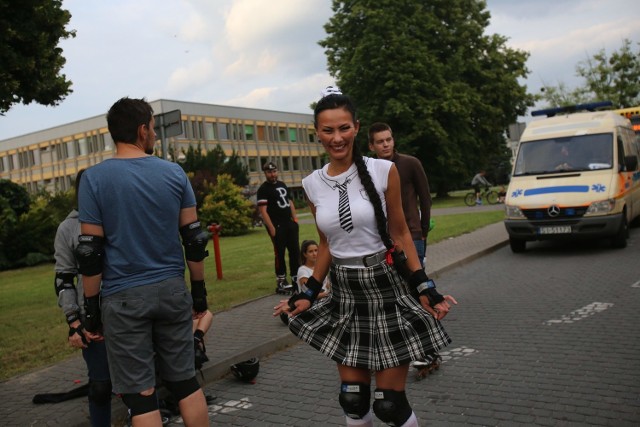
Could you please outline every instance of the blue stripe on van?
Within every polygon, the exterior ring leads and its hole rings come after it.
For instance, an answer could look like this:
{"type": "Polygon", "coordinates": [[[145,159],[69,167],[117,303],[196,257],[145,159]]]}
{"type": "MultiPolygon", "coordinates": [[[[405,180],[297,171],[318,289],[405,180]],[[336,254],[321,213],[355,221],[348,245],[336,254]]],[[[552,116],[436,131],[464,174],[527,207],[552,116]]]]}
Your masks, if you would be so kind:
{"type": "Polygon", "coordinates": [[[524,191],[524,196],[530,196],[543,194],[558,193],[584,193],[589,192],[589,185],[571,185],[569,186],[560,186],[548,187],[540,188],[528,189],[524,191]]]}

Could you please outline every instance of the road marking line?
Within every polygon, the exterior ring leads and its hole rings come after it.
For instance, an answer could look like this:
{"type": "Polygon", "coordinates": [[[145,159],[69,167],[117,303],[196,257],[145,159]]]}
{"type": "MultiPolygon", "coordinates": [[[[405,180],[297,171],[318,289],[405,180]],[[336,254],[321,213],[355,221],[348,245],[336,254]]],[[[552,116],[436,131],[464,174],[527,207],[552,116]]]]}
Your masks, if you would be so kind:
{"type": "Polygon", "coordinates": [[[583,307],[579,309],[573,311],[568,315],[564,315],[559,319],[554,319],[543,322],[547,326],[556,324],[567,323],[572,323],[576,321],[582,320],[607,309],[612,307],[615,304],[611,303],[594,302],[583,307]]]}
{"type": "Polygon", "coordinates": [[[636,282],[631,285],[632,288],[640,288],[640,280],[636,282]]]}
{"type": "Polygon", "coordinates": [[[442,359],[442,363],[451,360],[460,359],[458,358],[469,356],[479,351],[465,346],[461,346],[450,350],[444,351],[439,353],[442,359]]]}

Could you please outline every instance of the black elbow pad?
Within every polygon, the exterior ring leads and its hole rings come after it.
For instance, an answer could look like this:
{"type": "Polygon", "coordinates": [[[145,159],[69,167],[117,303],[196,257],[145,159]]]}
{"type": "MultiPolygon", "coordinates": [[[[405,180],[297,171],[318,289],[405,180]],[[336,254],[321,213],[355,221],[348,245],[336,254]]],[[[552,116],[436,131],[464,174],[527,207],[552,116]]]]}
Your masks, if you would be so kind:
{"type": "Polygon", "coordinates": [[[210,254],[206,249],[209,237],[209,235],[206,231],[202,230],[199,220],[180,228],[180,232],[185,250],[185,257],[188,261],[197,262],[201,261],[210,254]]]}
{"type": "Polygon", "coordinates": [[[104,250],[104,238],[99,236],[85,235],[80,235],[78,239],[79,243],[75,251],[76,258],[79,265],[79,272],[83,275],[90,276],[94,276],[102,273],[103,268],[104,250]]]}

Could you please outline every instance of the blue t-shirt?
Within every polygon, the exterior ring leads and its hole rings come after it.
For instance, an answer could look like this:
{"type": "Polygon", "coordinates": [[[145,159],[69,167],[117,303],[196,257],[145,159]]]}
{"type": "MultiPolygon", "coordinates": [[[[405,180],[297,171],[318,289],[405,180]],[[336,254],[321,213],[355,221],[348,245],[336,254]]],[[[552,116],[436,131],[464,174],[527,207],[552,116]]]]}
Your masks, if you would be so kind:
{"type": "Polygon", "coordinates": [[[81,223],[102,225],[105,236],[105,254],[101,293],[105,296],[133,287],[154,283],[176,276],[184,276],[185,265],[179,230],[179,217],[181,209],[196,206],[195,197],[188,178],[180,166],[153,156],[129,159],[108,159],[86,170],[82,177],[79,190],[79,219],[81,223]]]}

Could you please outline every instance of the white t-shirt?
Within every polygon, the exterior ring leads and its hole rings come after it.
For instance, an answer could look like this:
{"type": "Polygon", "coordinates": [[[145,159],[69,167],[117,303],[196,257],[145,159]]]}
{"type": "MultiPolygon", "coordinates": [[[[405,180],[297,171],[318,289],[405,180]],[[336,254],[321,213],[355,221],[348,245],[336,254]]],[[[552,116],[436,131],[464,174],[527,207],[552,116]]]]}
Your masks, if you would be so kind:
{"type": "MultiPolygon", "coordinates": [[[[327,174],[328,164],[321,169],[315,171],[304,179],[302,183],[308,198],[314,205],[316,209],[316,222],[318,227],[325,235],[328,241],[331,255],[338,258],[346,258],[366,256],[386,249],[378,233],[373,206],[370,201],[357,173],[356,165],[352,164],[348,170],[340,175],[331,177],[327,174]],[[347,183],[347,191],[349,202],[349,206],[354,227],[349,233],[340,227],[338,211],[339,199],[339,191],[338,186],[347,183]]],[[[374,184],[382,201],[383,209],[386,215],[386,201],[383,193],[387,190],[388,177],[392,162],[386,160],[363,157],[374,184]]]]}
{"type": "MultiPolygon", "coordinates": [[[[297,272],[297,282],[300,288],[300,292],[305,292],[308,288],[299,282],[303,278],[310,278],[313,272],[313,269],[305,265],[301,265],[297,272]]],[[[323,282],[322,291],[327,292],[328,277],[325,277],[325,279],[323,282]]]]}

